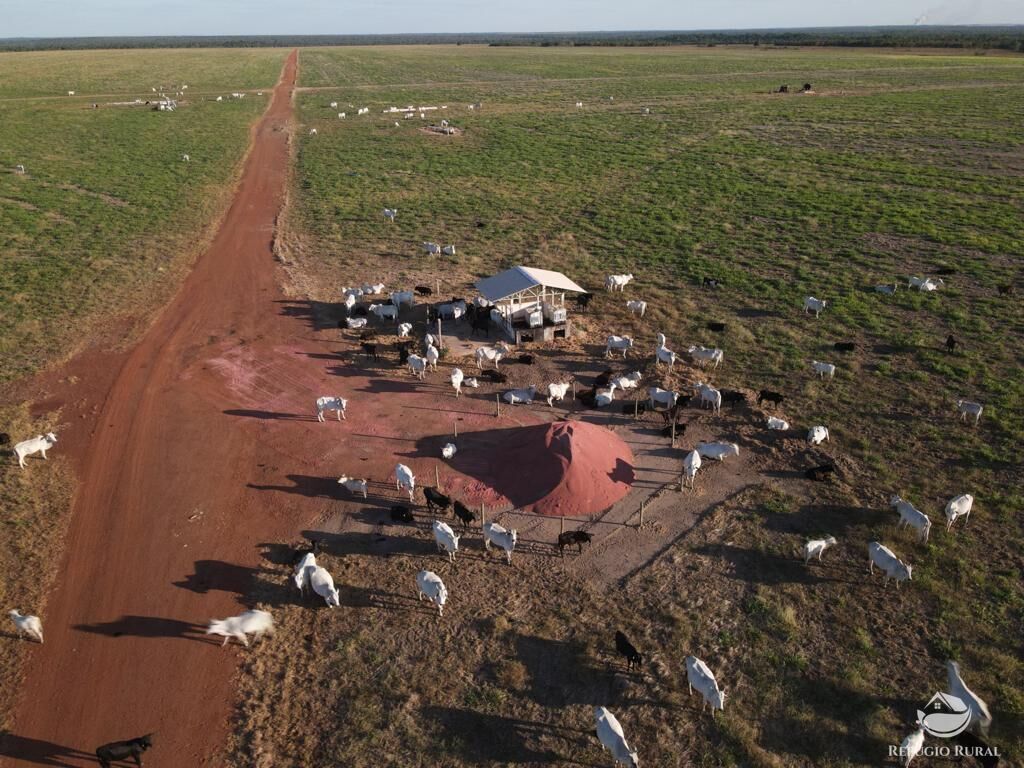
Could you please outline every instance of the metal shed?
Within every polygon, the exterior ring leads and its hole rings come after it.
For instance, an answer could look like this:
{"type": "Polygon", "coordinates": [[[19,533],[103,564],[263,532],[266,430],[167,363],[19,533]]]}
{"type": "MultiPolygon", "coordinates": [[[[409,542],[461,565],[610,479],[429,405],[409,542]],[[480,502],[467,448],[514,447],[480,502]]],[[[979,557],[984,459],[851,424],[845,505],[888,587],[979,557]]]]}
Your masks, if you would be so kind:
{"type": "Polygon", "coordinates": [[[565,304],[565,293],[586,293],[585,289],[561,273],[553,271],[521,266],[517,266],[476,283],[476,287],[484,298],[494,305],[491,311],[491,320],[497,325],[517,344],[526,341],[551,341],[557,338],[568,338],[571,331],[571,324],[565,304]]]}

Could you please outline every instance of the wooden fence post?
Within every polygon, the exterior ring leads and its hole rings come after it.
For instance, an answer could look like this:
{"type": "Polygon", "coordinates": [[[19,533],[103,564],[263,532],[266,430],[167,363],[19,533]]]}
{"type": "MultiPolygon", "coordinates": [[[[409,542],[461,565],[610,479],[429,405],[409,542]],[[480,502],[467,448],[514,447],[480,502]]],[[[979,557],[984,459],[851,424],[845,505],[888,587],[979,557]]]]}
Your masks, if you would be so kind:
{"type": "Polygon", "coordinates": [[[439,470],[437,465],[435,465],[435,486],[440,493],[441,488],[439,478],[439,470]]]}
{"type": "Polygon", "coordinates": [[[674,448],[676,447],[676,421],[673,415],[671,426],[671,447],[674,448]]]}
{"type": "Polygon", "coordinates": [[[500,417],[500,395],[496,393],[496,410],[495,417],[498,418],[500,417]]]}
{"type": "Polygon", "coordinates": [[[444,345],[442,337],[441,324],[441,320],[439,316],[437,321],[438,341],[438,350],[443,349],[444,345]]]}
{"type": "Polygon", "coordinates": [[[646,499],[641,501],[640,514],[640,518],[639,527],[642,528],[644,523],[644,515],[646,503],[646,499]]]}
{"type": "Polygon", "coordinates": [[[560,535],[564,533],[564,516],[560,516],[560,535]]]}
{"type": "Polygon", "coordinates": [[[458,436],[458,429],[457,422],[458,421],[454,422],[454,436],[457,440],[458,436]]]}
{"type": "Polygon", "coordinates": [[[685,472],[685,463],[680,473],[679,488],[679,492],[682,493],[684,488],[685,472]]]}
{"type": "Polygon", "coordinates": [[[483,504],[481,504],[481,526],[483,527],[486,523],[486,506],[483,504]]]}

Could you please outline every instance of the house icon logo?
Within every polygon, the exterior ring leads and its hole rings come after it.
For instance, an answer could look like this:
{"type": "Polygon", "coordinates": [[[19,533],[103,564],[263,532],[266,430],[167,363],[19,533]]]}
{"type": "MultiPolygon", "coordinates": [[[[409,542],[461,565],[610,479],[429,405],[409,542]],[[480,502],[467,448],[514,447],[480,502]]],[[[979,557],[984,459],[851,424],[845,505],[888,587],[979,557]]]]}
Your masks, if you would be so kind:
{"type": "Polygon", "coordinates": [[[936,693],[923,710],[918,710],[917,715],[920,724],[928,734],[940,738],[952,738],[963,732],[970,723],[972,714],[970,710],[960,698],[946,693],[936,693]]]}

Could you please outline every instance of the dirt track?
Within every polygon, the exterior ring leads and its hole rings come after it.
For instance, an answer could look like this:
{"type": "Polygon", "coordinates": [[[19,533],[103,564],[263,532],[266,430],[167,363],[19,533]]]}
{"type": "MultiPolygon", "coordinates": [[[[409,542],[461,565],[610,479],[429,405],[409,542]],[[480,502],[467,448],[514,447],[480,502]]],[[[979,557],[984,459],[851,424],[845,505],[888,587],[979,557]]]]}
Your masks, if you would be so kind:
{"type": "Polygon", "coordinates": [[[64,395],[65,417],[70,417],[68,448],[82,478],[74,503],[65,558],[45,613],[46,645],[35,649],[25,671],[26,688],[0,752],[6,765],[95,765],[90,753],[99,744],[156,730],[156,747],[146,758],[154,766],[216,764],[228,728],[235,655],[208,643],[201,630],[208,617],[239,613],[238,600],[249,583],[254,540],[282,527],[283,519],[229,478],[245,477],[260,447],[246,435],[242,422],[223,416],[224,389],[220,378],[205,371],[206,350],[229,338],[234,345],[279,340],[290,330],[277,311],[281,299],[271,259],[272,226],[281,206],[289,158],[287,129],[298,54],[290,54],[268,110],[254,130],[251,150],[234,200],[215,239],[177,295],[135,349],[125,356],[95,355],[69,364],[84,386],[64,395]],[[92,435],[82,435],[89,411],[100,414],[92,435]],[[107,396],[95,382],[113,381],[107,396]]]}

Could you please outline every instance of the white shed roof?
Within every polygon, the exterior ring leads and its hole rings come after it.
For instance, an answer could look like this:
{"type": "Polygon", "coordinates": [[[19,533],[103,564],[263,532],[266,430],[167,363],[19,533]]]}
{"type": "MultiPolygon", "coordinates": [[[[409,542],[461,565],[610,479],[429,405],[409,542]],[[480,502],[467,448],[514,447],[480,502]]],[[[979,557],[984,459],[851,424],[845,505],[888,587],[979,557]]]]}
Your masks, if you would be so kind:
{"type": "Polygon", "coordinates": [[[493,302],[507,298],[527,289],[541,286],[557,290],[586,293],[585,289],[580,286],[561,273],[553,271],[521,266],[517,266],[502,273],[477,281],[476,287],[487,300],[493,302]]]}

